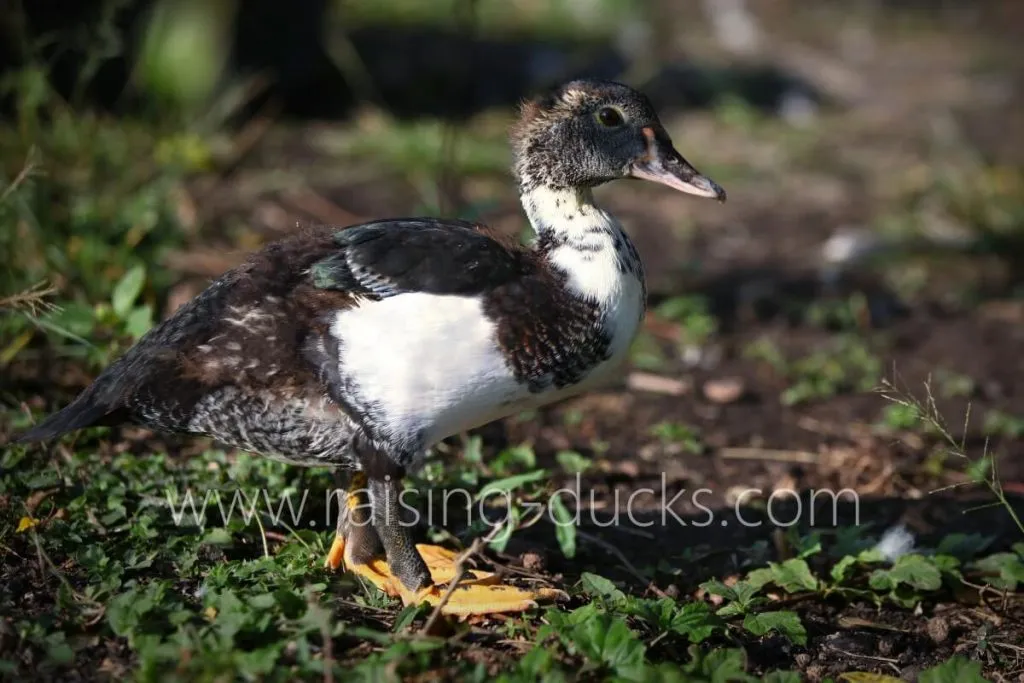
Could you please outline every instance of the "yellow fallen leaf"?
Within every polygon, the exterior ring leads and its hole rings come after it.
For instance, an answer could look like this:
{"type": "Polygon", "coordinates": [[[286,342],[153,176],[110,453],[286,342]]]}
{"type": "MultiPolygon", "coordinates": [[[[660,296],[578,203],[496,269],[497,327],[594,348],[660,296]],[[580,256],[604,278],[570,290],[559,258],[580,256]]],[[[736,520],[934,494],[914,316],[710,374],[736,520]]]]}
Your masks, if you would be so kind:
{"type": "Polygon", "coordinates": [[[216,607],[210,606],[205,609],[203,613],[206,619],[212,622],[216,617],[218,613],[216,607]]]}
{"type": "Polygon", "coordinates": [[[850,683],[902,683],[902,679],[882,674],[878,674],[866,672],[848,672],[840,675],[839,678],[850,683]]]}
{"type": "Polygon", "coordinates": [[[24,532],[38,525],[40,521],[30,516],[23,516],[19,521],[16,531],[18,533],[24,532]]]}

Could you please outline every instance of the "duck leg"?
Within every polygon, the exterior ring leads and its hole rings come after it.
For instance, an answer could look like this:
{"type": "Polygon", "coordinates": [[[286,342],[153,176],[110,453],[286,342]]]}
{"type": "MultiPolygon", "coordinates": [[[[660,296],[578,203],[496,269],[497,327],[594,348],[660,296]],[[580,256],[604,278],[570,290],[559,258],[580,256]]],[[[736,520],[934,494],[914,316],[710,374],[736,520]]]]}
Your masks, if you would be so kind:
{"type": "Polygon", "coordinates": [[[351,477],[339,513],[335,537],[325,562],[325,567],[334,570],[342,568],[369,564],[375,557],[383,556],[383,548],[371,522],[367,500],[367,478],[364,472],[354,472],[351,477]]]}
{"type": "MultiPolygon", "coordinates": [[[[448,583],[456,577],[458,554],[440,546],[413,543],[410,524],[400,516],[400,470],[390,470],[385,474],[367,477],[361,472],[353,476],[339,520],[338,530],[325,565],[333,569],[342,567],[368,580],[388,595],[401,598],[404,604],[439,604],[446,592],[448,583]]],[[[497,576],[489,572],[469,570],[463,580],[442,608],[442,613],[462,616],[523,611],[537,605],[538,601],[554,599],[561,595],[561,591],[546,589],[534,592],[500,584],[497,576]]]]}

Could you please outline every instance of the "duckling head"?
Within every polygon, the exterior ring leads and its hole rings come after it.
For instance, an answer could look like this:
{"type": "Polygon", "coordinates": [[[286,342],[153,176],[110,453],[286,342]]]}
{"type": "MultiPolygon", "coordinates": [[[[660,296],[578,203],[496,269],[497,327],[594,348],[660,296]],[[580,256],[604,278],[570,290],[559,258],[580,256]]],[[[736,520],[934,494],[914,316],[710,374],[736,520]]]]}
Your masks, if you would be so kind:
{"type": "Polygon", "coordinates": [[[592,80],[578,80],[567,83],[544,95],[523,104],[519,120],[511,132],[514,160],[513,169],[523,193],[541,187],[557,190],[589,188],[620,178],[636,178],[656,182],[693,195],[725,201],[726,193],[718,184],[700,173],[677,151],[646,96],[630,87],[615,82],[592,80]]]}

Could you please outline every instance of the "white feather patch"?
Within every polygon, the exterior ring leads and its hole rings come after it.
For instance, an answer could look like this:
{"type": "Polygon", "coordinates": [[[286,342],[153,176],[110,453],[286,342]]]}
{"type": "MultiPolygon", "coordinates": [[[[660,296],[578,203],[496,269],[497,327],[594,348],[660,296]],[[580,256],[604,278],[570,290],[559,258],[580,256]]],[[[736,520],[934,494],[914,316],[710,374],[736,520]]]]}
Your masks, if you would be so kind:
{"type": "Polygon", "coordinates": [[[466,297],[417,293],[408,293],[338,312],[330,332],[340,340],[344,362],[343,372],[355,380],[362,398],[380,408],[393,435],[402,439],[422,438],[426,447],[448,436],[479,425],[502,416],[500,405],[525,397],[527,389],[515,380],[495,340],[495,326],[483,313],[481,300],[466,297]]]}

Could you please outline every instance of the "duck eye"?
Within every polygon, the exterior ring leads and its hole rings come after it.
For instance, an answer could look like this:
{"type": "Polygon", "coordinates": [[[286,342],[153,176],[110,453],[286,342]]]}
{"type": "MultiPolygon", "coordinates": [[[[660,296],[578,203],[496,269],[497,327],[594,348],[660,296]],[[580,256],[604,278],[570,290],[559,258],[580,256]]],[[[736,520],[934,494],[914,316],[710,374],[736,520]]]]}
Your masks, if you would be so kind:
{"type": "Polygon", "coordinates": [[[597,111],[597,119],[600,124],[606,127],[616,127],[622,125],[624,121],[622,114],[616,109],[612,107],[603,107],[597,111]]]}

